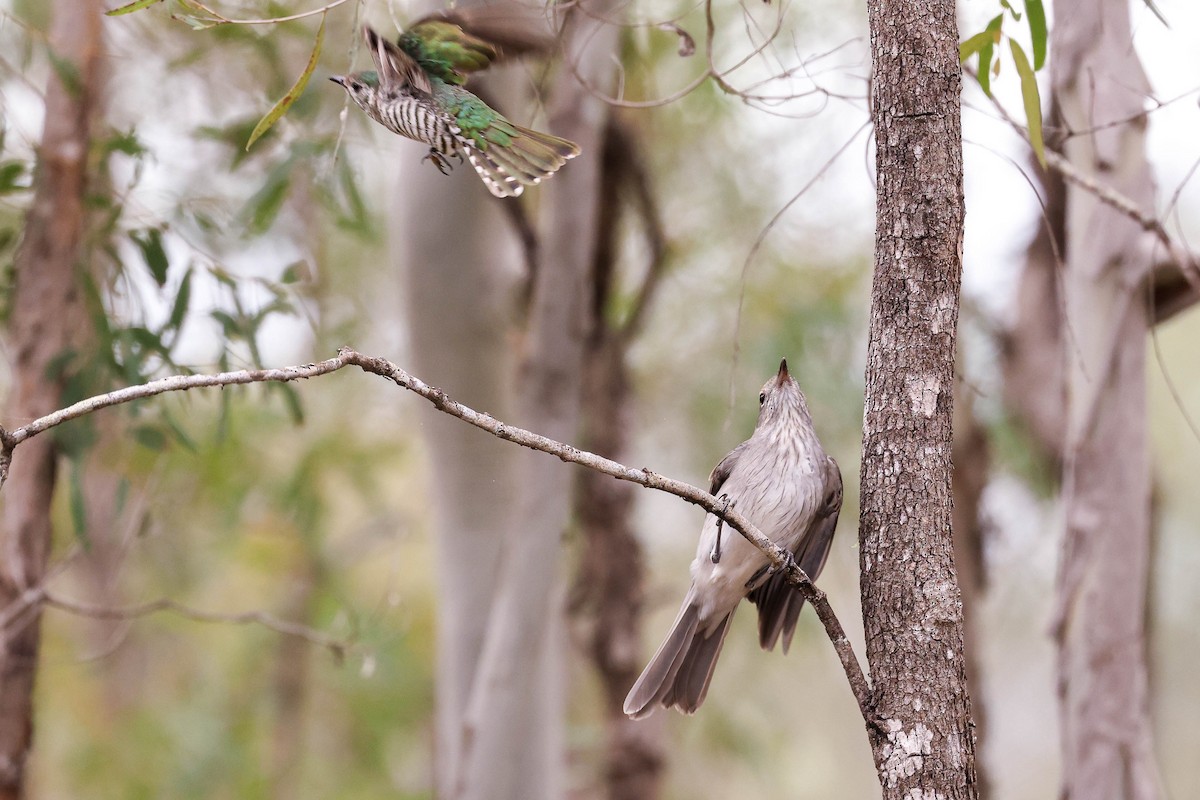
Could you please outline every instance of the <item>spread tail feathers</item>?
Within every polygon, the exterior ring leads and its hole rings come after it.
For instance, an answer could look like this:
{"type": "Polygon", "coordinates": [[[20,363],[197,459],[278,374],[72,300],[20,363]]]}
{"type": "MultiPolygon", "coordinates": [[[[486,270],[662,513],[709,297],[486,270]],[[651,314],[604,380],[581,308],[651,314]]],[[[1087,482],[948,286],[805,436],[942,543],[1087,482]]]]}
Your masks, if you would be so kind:
{"type": "Polygon", "coordinates": [[[630,691],[625,701],[624,712],[632,718],[638,719],[649,715],[658,704],[668,707],[675,706],[681,711],[688,714],[694,713],[703,702],[732,617],[732,612],[723,618],[709,634],[699,625],[699,610],[688,598],[685,603],[666,638],[630,691]]]}
{"type": "Polygon", "coordinates": [[[516,197],[522,193],[525,185],[534,185],[552,174],[580,152],[578,145],[567,140],[512,124],[515,133],[507,147],[496,144],[482,148],[469,139],[462,137],[460,143],[471,164],[492,194],[498,197],[516,197]]]}

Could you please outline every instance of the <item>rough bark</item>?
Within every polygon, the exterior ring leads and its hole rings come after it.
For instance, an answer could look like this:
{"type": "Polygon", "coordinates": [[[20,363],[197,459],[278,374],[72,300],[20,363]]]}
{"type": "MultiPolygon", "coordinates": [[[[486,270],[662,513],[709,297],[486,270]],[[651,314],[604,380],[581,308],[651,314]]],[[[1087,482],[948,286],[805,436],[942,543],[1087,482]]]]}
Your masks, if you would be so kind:
{"type": "MultiPolygon", "coordinates": [[[[73,66],[78,79],[68,88],[56,73],[47,86],[44,130],[39,152],[34,196],[16,258],[9,327],[9,350],[12,354],[13,388],[7,408],[8,420],[30,420],[57,408],[63,388],[62,374],[53,368],[64,353],[81,346],[87,318],[77,287],[77,272],[86,219],[85,197],[91,124],[98,101],[103,53],[99,2],[58,2],[48,44],[55,55],[73,66]]],[[[39,585],[46,571],[51,541],[50,510],[55,481],[57,450],[51,437],[42,437],[24,446],[12,464],[4,496],[0,590],[0,608],[8,605],[24,590],[39,585]]],[[[0,800],[23,797],[26,765],[33,735],[33,692],[40,640],[40,608],[34,607],[0,632],[0,800]]]]}
{"type": "MultiPolygon", "coordinates": [[[[538,453],[523,452],[517,455],[513,526],[507,538],[483,652],[468,706],[459,797],[475,800],[537,800],[562,797],[564,790],[565,591],[560,544],[569,519],[572,473],[538,453]]],[[[571,440],[577,435],[590,283],[599,210],[597,200],[602,136],[609,108],[566,74],[557,84],[550,106],[549,130],[578,143],[583,152],[541,189],[546,208],[539,267],[533,288],[525,353],[518,375],[517,418],[552,438],[571,440]]],[[[589,4],[588,14],[569,13],[565,52],[590,85],[607,87],[612,81],[616,29],[606,24],[607,0],[589,4]]]]}
{"type": "Polygon", "coordinates": [[[873,115],[876,141],[877,205],[875,259],[868,348],[861,489],[860,558],[866,647],[880,732],[871,739],[884,798],[976,798],[975,747],[963,652],[963,607],[954,566],[951,527],[951,443],[955,350],[960,287],[963,213],[960,107],[961,73],[954,2],[868,2],[874,81],[873,115]]]}
{"type": "MultiPolygon", "coordinates": [[[[1149,322],[1146,285],[1152,268],[1150,236],[1136,223],[1072,184],[1067,190],[1065,299],[1067,406],[1064,494],[1066,533],[1059,576],[1056,620],[1062,724],[1063,770],[1062,797],[1071,800],[1140,800],[1162,796],[1154,758],[1145,655],[1145,617],[1150,547],[1150,496],[1146,409],[1146,337],[1149,322]]],[[[1150,88],[1131,42],[1128,0],[1063,0],[1056,7],[1051,78],[1066,132],[1063,152],[1076,169],[1123,194],[1142,209],[1153,209],[1154,187],[1144,145],[1145,118],[1139,116],[1150,88]]]]}

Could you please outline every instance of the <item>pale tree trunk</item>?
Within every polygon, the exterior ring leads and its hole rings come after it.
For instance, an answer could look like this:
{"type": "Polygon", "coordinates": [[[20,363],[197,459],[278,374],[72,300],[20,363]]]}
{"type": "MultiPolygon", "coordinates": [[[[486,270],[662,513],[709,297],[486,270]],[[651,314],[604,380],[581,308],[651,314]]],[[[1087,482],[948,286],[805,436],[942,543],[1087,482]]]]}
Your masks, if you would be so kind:
{"type": "MultiPolygon", "coordinates": [[[[497,200],[490,197],[470,172],[447,179],[426,163],[405,166],[396,229],[398,254],[403,264],[408,338],[413,364],[423,377],[473,407],[485,409],[502,419],[512,417],[512,312],[517,252],[497,200]]],[[[424,406],[419,412],[432,469],[429,479],[433,509],[437,606],[435,780],[438,797],[452,798],[461,760],[463,723],[488,624],[505,529],[515,488],[513,447],[424,406]]],[[[421,157],[415,146],[404,149],[416,162],[421,157]]]]}
{"type": "MultiPolygon", "coordinates": [[[[7,409],[7,419],[23,423],[58,408],[64,381],[52,373],[54,364],[66,351],[81,348],[88,323],[76,279],[86,219],[85,198],[91,123],[99,101],[103,51],[99,2],[58,2],[49,41],[53,54],[74,66],[79,79],[74,87],[65,87],[56,75],[51,77],[46,94],[45,124],[38,160],[33,203],[26,220],[23,240],[15,258],[15,283],[10,300],[9,342],[14,385],[7,409]]],[[[51,543],[50,509],[55,481],[57,453],[52,437],[39,437],[24,446],[13,462],[3,497],[3,524],[0,559],[0,608],[9,609],[24,591],[39,586],[45,575],[51,543]]],[[[35,604],[0,630],[0,800],[22,797],[33,730],[33,691],[40,646],[40,609],[35,604]]]]}
{"type": "Polygon", "coordinates": [[[868,0],[874,82],[873,112],[878,182],[875,257],[867,363],[861,491],[860,558],[866,650],[879,729],[871,740],[884,798],[976,798],[975,747],[963,649],[963,606],[954,565],[951,526],[951,443],[956,333],[960,290],[963,211],[960,109],[961,73],[954,1],[931,2],[868,0]]]}
{"type": "MultiPolygon", "coordinates": [[[[460,797],[470,800],[538,800],[563,797],[565,789],[565,652],[564,583],[561,541],[569,520],[572,473],[558,461],[532,451],[521,451],[516,461],[517,491],[512,503],[515,511],[503,558],[484,648],[468,706],[460,797]]],[[[592,261],[596,242],[600,149],[608,108],[602,101],[585,91],[565,69],[550,102],[549,130],[578,143],[583,152],[540,190],[546,207],[539,268],[534,282],[524,358],[517,377],[517,420],[552,438],[569,441],[577,437],[592,261]]],[[[572,59],[581,78],[606,92],[612,84],[616,29],[606,22],[608,1],[588,4],[587,15],[572,11],[567,18],[564,58],[572,59]]]]}
{"type": "MultiPolygon", "coordinates": [[[[1141,800],[1162,796],[1154,758],[1145,654],[1145,620],[1150,547],[1150,494],[1146,410],[1147,281],[1152,267],[1151,239],[1136,223],[1072,184],[1067,189],[1065,300],[1067,407],[1064,495],[1066,536],[1059,576],[1056,621],[1063,742],[1063,797],[1072,800],[1141,800]]],[[[1066,132],[1063,152],[1077,170],[1126,196],[1144,210],[1153,212],[1154,187],[1144,148],[1145,119],[1140,116],[1150,88],[1132,44],[1128,0],[1066,1],[1057,4],[1051,76],[1066,132]]]]}
{"type": "MultiPolygon", "coordinates": [[[[1063,458],[1066,394],[1062,283],[1064,279],[1066,184],[1060,173],[1038,170],[1032,171],[1043,191],[1042,214],[1034,237],[1027,248],[1025,263],[1018,283],[1014,318],[1001,339],[1002,392],[1006,408],[1018,418],[1041,458],[1048,460],[1057,472],[1063,458]]],[[[1047,148],[1061,148],[1061,116],[1052,93],[1045,127],[1047,148]]]]}

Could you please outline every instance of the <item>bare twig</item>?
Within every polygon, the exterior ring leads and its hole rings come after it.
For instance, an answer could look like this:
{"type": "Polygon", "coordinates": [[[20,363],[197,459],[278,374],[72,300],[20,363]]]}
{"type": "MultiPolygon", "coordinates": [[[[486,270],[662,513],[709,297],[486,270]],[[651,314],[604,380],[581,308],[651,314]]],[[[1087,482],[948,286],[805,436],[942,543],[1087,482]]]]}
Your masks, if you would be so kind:
{"type": "Polygon", "coordinates": [[[210,15],[210,19],[202,20],[215,26],[228,24],[237,25],[262,25],[286,22],[323,14],[343,4],[349,0],[335,0],[319,8],[286,16],[273,18],[243,19],[232,19],[227,17],[195,0],[189,0],[188,4],[210,15]]]}
{"type": "MultiPolygon", "coordinates": [[[[88,398],[10,432],[0,429],[0,457],[10,460],[13,449],[21,442],[61,424],[101,409],[171,391],[262,382],[287,382],[331,373],[350,365],[385,378],[431,402],[435,408],[502,439],[608,475],[615,478],[674,495],[721,518],[766,555],[776,569],[786,569],[787,581],[797,588],[814,609],[834,647],[866,722],[873,722],[868,683],[849,640],[824,594],[780,546],[767,537],[745,517],[701,488],[657,474],[647,468],[637,469],[503,422],[461,404],[386,359],[364,355],[344,346],[336,357],[316,363],[275,369],[233,371],[209,375],[174,376],[88,398]]],[[[78,613],[87,611],[119,618],[165,610],[199,620],[260,624],[290,635],[303,635],[331,649],[346,645],[296,624],[280,621],[262,612],[222,615],[188,609],[168,599],[124,609],[99,609],[52,598],[39,587],[28,602],[41,602],[78,613]]]]}
{"type": "MultiPolygon", "coordinates": [[[[1140,208],[1136,202],[1110,186],[1098,182],[1075,167],[1069,160],[1053,150],[1045,148],[1046,165],[1060,173],[1068,181],[1075,184],[1137,223],[1142,229],[1154,235],[1166,249],[1169,259],[1179,270],[1195,292],[1200,292],[1200,265],[1193,254],[1175,243],[1158,218],[1140,208]]],[[[995,96],[988,95],[998,114],[1019,134],[1028,140],[1028,130],[1012,117],[995,96]]],[[[974,76],[975,71],[965,66],[967,74],[974,76]]]]}
{"type": "Polygon", "coordinates": [[[187,619],[200,622],[245,625],[255,624],[284,635],[299,638],[329,650],[338,660],[343,659],[352,642],[339,639],[305,625],[280,619],[264,611],[235,612],[231,613],[203,611],[179,603],[169,598],[163,598],[135,605],[120,607],[110,607],[98,606],[65,599],[41,590],[41,601],[44,605],[83,617],[111,620],[127,620],[162,612],[172,613],[187,619]]]}

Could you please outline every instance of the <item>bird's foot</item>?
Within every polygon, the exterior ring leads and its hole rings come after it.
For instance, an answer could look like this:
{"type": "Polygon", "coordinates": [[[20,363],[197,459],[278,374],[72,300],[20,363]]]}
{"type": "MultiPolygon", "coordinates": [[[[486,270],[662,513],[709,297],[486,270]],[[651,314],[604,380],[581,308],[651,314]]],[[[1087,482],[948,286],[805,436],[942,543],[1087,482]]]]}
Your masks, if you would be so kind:
{"type": "Polygon", "coordinates": [[[716,540],[713,548],[710,554],[710,559],[713,564],[718,564],[722,556],[722,552],[723,516],[729,509],[736,505],[736,501],[732,501],[727,494],[722,494],[719,499],[722,501],[721,512],[717,517],[716,540]]]}
{"type": "MultiPolygon", "coordinates": [[[[452,172],[453,168],[446,156],[435,149],[431,148],[428,154],[422,159],[422,163],[427,160],[431,161],[443,175],[448,175],[452,172]]],[[[462,159],[461,153],[455,153],[457,154],[461,165],[462,159]]]]}

